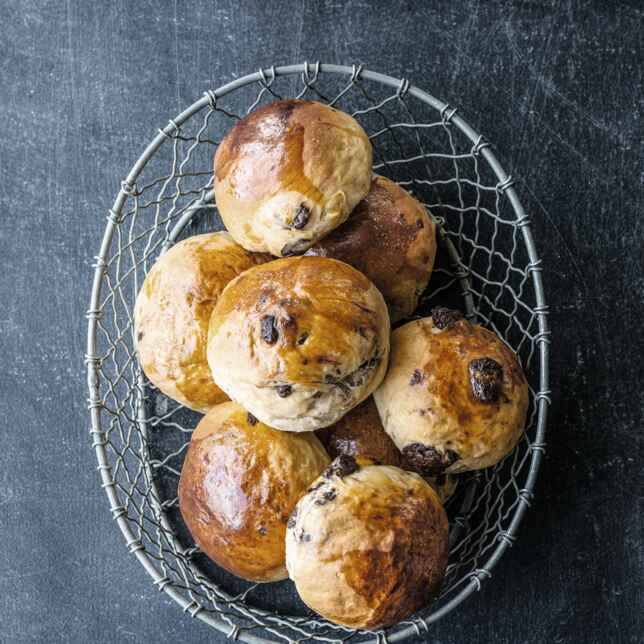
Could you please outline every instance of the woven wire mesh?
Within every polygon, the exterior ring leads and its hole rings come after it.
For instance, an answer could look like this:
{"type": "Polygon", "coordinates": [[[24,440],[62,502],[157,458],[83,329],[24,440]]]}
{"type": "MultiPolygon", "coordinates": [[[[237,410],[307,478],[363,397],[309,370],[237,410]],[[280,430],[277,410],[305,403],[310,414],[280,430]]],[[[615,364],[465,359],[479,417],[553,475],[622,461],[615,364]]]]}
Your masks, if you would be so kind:
{"type": "Polygon", "coordinates": [[[549,399],[547,372],[548,328],[537,260],[527,218],[507,177],[490,151],[489,144],[457,116],[454,109],[402,81],[360,69],[306,64],[263,70],[206,95],[162,129],[132,169],[108,215],[107,227],[97,262],[89,318],[87,359],[93,442],[111,509],[131,549],[151,574],[159,589],[169,593],[191,616],[197,616],[234,638],[245,640],[325,641],[374,639],[374,634],[345,629],[318,618],[299,601],[290,581],[273,584],[269,605],[259,586],[236,579],[207,560],[195,546],[179,515],[176,494],[181,465],[192,431],[201,416],[162,395],[144,378],[135,356],[132,308],[144,276],[159,255],[177,240],[200,232],[223,229],[212,196],[212,157],[221,138],[238,119],[261,104],[285,97],[311,98],[350,112],[364,126],[374,146],[374,171],[397,181],[424,203],[441,228],[437,265],[428,289],[422,298],[418,315],[426,314],[437,302],[463,308],[469,317],[492,328],[516,351],[530,381],[531,401],[527,430],[517,448],[494,468],[461,477],[458,490],[447,506],[450,522],[450,559],[440,599],[409,620],[377,634],[378,638],[393,641],[428,630],[433,622],[479,588],[506,547],[512,544],[522,514],[529,504],[544,443],[546,409],[549,399]]]}

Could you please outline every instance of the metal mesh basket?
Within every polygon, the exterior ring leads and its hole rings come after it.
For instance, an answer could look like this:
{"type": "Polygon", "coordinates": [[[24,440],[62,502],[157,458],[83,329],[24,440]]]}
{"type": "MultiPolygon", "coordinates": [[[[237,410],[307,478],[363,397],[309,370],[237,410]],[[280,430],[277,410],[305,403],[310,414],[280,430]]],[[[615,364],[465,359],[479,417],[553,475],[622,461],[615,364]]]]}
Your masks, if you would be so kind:
{"type": "Polygon", "coordinates": [[[129,172],[107,217],[107,225],[96,263],[90,306],[87,355],[91,432],[101,478],[113,515],[125,537],[128,548],[145,567],[160,590],[167,592],[185,611],[234,638],[249,642],[280,641],[398,640],[423,632],[477,589],[515,537],[516,530],[530,500],[544,446],[545,421],[549,396],[547,371],[549,335],[538,259],[528,221],[511,181],[484,140],[450,106],[403,81],[355,67],[304,64],[260,70],[210,92],[162,128],[129,172]],[[326,102],[352,114],[366,128],[374,147],[374,170],[401,183],[426,205],[440,226],[439,261],[418,313],[427,313],[436,302],[464,308],[469,318],[491,327],[517,352],[530,381],[531,399],[528,428],[519,446],[496,467],[463,477],[447,508],[450,519],[450,559],[441,598],[411,619],[379,633],[349,630],[319,619],[300,602],[290,581],[272,584],[269,590],[234,578],[212,564],[195,547],[178,514],[176,492],[183,456],[199,416],[167,398],[146,381],[135,357],[132,318],[133,302],[145,275],[158,256],[179,239],[200,232],[222,228],[212,196],[212,158],[218,142],[235,121],[264,102],[295,96],[326,102]]]}

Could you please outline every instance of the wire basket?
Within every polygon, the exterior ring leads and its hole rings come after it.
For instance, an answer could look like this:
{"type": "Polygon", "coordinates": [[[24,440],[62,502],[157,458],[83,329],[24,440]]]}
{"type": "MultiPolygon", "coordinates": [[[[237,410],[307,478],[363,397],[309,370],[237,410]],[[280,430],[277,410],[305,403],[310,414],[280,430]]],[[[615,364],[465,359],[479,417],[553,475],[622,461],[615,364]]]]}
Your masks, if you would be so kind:
{"type": "Polygon", "coordinates": [[[184,610],[233,638],[247,642],[278,641],[395,641],[430,630],[430,624],[454,609],[484,582],[507,547],[515,540],[516,530],[531,499],[543,450],[549,392],[547,371],[549,334],[538,258],[527,218],[512,184],[483,137],[477,134],[451,107],[402,80],[354,67],[307,63],[261,70],[209,92],[161,129],[129,172],[107,217],[107,226],[96,262],[88,319],[87,361],[92,438],[102,482],[113,515],[125,537],[127,546],[151,575],[158,588],[172,597],[184,610]],[[290,581],[265,586],[243,582],[215,566],[196,548],[177,511],[177,488],[183,457],[199,415],[168,399],[145,380],[135,356],[132,311],[143,278],[156,259],[176,241],[199,232],[222,229],[212,192],[212,159],[218,143],[237,119],[265,102],[294,96],[328,103],[352,114],[368,132],[374,147],[374,171],[401,183],[426,205],[439,225],[439,254],[432,280],[418,312],[425,315],[436,302],[465,309],[467,316],[495,330],[517,353],[530,382],[531,401],[526,432],[516,449],[494,468],[461,477],[457,493],[447,506],[450,523],[450,556],[445,582],[438,600],[410,619],[379,633],[349,630],[318,618],[300,602],[290,581]]]}

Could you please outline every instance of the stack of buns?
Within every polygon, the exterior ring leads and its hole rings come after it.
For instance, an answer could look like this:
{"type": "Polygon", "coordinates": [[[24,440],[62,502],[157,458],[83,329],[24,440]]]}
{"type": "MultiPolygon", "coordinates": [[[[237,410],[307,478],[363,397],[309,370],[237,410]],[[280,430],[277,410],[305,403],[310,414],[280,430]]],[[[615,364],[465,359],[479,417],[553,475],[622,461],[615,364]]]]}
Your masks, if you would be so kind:
{"type": "Polygon", "coordinates": [[[411,317],[430,279],[436,253],[436,225],[423,206],[398,184],[372,173],[372,147],[368,136],[352,116],[313,101],[285,100],[263,106],[237,122],[218,147],[214,161],[215,199],[227,231],[200,235],[179,242],[156,262],[146,277],[135,306],[135,335],[139,362],[150,383],[185,406],[205,414],[193,433],[179,483],[179,505],[184,520],[199,548],[220,566],[243,579],[267,583],[291,577],[303,602],[325,618],[350,628],[379,629],[404,619],[428,603],[440,590],[448,559],[448,521],[443,505],[455,489],[457,473],[492,466],[515,447],[524,427],[528,402],[528,385],[515,355],[495,334],[465,319],[458,311],[436,307],[430,317],[412,320],[391,331],[391,324],[411,317]]]}

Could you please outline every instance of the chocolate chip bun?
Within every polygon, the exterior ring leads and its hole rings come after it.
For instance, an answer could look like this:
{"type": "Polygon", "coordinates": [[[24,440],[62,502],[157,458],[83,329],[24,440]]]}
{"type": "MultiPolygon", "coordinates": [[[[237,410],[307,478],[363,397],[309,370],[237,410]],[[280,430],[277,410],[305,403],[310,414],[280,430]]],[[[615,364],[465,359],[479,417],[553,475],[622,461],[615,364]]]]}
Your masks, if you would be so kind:
{"type": "Polygon", "coordinates": [[[338,259],[353,266],[365,274],[382,293],[388,305],[392,323],[411,315],[417,307],[419,298],[429,282],[436,253],[436,236],[435,225],[422,204],[394,182],[381,176],[376,176],[366,197],[358,204],[345,223],[312,246],[307,253],[338,259]]]}
{"type": "Polygon", "coordinates": [[[228,398],[214,383],[206,358],[208,324],[214,304],[227,283],[245,270],[267,260],[268,256],[251,253],[236,244],[227,232],[217,232],[192,237],[179,242],[157,260],[147,275],[136,300],[134,315],[136,348],[139,362],[148,379],[165,394],[192,409],[203,412],[228,398]]]}
{"type": "Polygon", "coordinates": [[[230,402],[213,407],[194,431],[184,463],[179,486],[179,503],[181,514],[195,541],[206,555],[231,573],[248,580],[259,582],[275,581],[286,578],[285,559],[285,536],[287,520],[296,503],[309,485],[328,466],[329,458],[316,437],[311,433],[294,434],[275,430],[258,421],[237,404],[230,402]]]}
{"type": "Polygon", "coordinates": [[[302,253],[316,241],[346,220],[350,212],[369,190],[372,168],[372,146],[365,132],[355,119],[343,112],[316,102],[297,100],[280,100],[257,109],[237,123],[218,146],[214,160],[215,190],[216,202],[224,224],[238,243],[251,251],[266,251],[278,256],[302,253]]]}
{"type": "Polygon", "coordinates": [[[436,475],[485,468],[495,464],[514,448],[524,429],[528,404],[528,384],[515,355],[493,332],[465,320],[459,312],[435,307],[431,317],[413,321],[395,330],[392,335],[390,368],[381,386],[373,395],[385,429],[408,461],[425,474],[436,475]]]}
{"type": "Polygon", "coordinates": [[[441,586],[448,557],[448,521],[440,500],[432,488],[419,475],[390,466],[368,465],[359,468],[354,459],[344,456],[335,460],[298,503],[289,521],[286,539],[286,566],[301,598],[308,606],[329,620],[351,628],[376,629],[386,627],[406,618],[429,602],[441,586]]]}
{"type": "Polygon", "coordinates": [[[330,425],[371,394],[381,381],[387,368],[390,326],[386,306],[381,294],[370,281],[355,269],[339,261],[316,257],[294,257],[273,261],[245,272],[227,286],[214,308],[210,322],[208,344],[208,358],[215,381],[225,393],[271,427],[289,431],[309,431],[330,425]]]}
{"type": "MultiPolygon", "coordinates": [[[[416,472],[415,464],[406,460],[384,429],[372,396],[369,398],[350,411],[337,422],[326,428],[317,430],[316,434],[332,459],[342,455],[354,457],[358,462],[393,466],[416,472]]],[[[443,503],[454,493],[457,483],[456,478],[449,475],[442,475],[438,477],[423,477],[435,490],[443,503]]]]}

